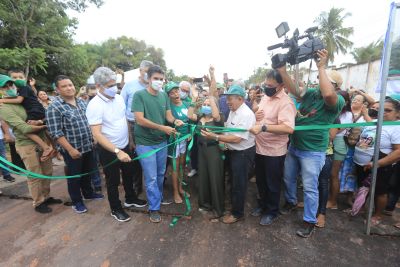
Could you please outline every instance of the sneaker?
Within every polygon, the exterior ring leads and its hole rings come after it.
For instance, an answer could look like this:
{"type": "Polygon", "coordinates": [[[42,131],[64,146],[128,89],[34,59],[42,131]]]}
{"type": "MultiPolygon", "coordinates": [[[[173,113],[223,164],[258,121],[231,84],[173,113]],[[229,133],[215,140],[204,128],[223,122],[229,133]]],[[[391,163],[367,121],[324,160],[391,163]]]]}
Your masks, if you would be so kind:
{"type": "Polygon", "coordinates": [[[188,177],[192,177],[197,174],[197,170],[196,169],[192,169],[188,174],[188,177]]]}
{"type": "Polygon", "coordinates": [[[112,210],[111,212],[111,216],[117,220],[117,221],[122,222],[126,222],[130,220],[132,218],[122,209],[118,210],[112,210]]]}
{"type": "Polygon", "coordinates": [[[3,179],[7,182],[11,182],[9,183],[15,182],[15,178],[10,175],[6,175],[8,176],[3,176],[3,179]]]}
{"type": "Polygon", "coordinates": [[[162,219],[161,220],[161,216],[158,211],[149,211],[149,218],[152,223],[160,223],[162,219]]]}
{"type": "Polygon", "coordinates": [[[252,216],[257,217],[261,216],[262,212],[263,211],[261,207],[257,207],[255,208],[254,208],[250,214],[252,216]]]}
{"type": "Polygon", "coordinates": [[[297,208],[297,205],[294,205],[290,203],[286,202],[284,206],[283,206],[281,210],[280,208],[280,214],[284,215],[289,214],[289,213],[297,208]]]}
{"type": "Polygon", "coordinates": [[[87,212],[87,209],[83,202],[77,202],[76,204],[72,206],[72,208],[75,212],[79,214],[87,212]]]}
{"type": "Polygon", "coordinates": [[[270,215],[263,215],[261,218],[260,222],[259,224],[263,226],[266,226],[271,224],[276,220],[278,216],[270,215]]]}
{"type": "Polygon", "coordinates": [[[47,206],[47,204],[43,202],[44,203],[42,203],[34,208],[36,212],[43,213],[41,214],[49,213],[53,210],[51,208],[47,206]]]}
{"type": "Polygon", "coordinates": [[[142,208],[146,206],[148,201],[144,200],[138,198],[132,201],[128,201],[126,200],[124,204],[125,207],[131,207],[133,206],[138,208],[142,208]]]}
{"type": "Polygon", "coordinates": [[[310,223],[306,222],[304,222],[304,224],[303,228],[299,229],[296,233],[297,235],[301,237],[306,238],[310,237],[313,233],[315,228],[315,224],[310,223]]]}
{"type": "Polygon", "coordinates": [[[47,205],[57,204],[61,204],[64,202],[60,199],[56,199],[52,197],[49,197],[44,203],[48,204],[47,205]]]}
{"type": "Polygon", "coordinates": [[[104,195],[102,194],[93,192],[92,195],[91,195],[87,197],[84,196],[83,199],[86,200],[100,200],[104,199],[104,195]]]}
{"type": "Polygon", "coordinates": [[[169,205],[173,203],[173,201],[169,199],[162,199],[161,201],[161,205],[169,205]]]}

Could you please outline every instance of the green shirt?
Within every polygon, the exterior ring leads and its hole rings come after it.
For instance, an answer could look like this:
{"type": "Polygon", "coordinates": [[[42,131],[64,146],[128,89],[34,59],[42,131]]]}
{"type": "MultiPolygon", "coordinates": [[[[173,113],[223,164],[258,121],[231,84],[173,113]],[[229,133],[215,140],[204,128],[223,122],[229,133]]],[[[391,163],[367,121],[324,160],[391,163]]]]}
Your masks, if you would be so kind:
{"type": "Polygon", "coordinates": [[[172,115],[176,118],[174,119],[178,119],[182,121],[186,124],[180,127],[176,127],[177,131],[181,134],[185,135],[189,133],[189,127],[187,123],[188,123],[189,120],[187,116],[189,106],[186,103],[182,102],[183,103],[179,106],[177,106],[172,103],[171,104],[171,109],[172,115]]]}
{"type": "MultiPolygon", "coordinates": [[[[25,110],[22,105],[18,104],[4,104],[0,106],[0,117],[11,127],[16,138],[15,143],[16,141],[16,146],[36,145],[36,143],[26,136],[26,134],[34,133],[32,126],[26,123],[27,115],[25,110]]],[[[43,139],[45,139],[44,131],[40,131],[37,135],[43,139]]]]}
{"type": "MultiPolygon", "coordinates": [[[[338,95],[338,100],[335,106],[330,106],[326,105],[319,89],[308,89],[304,96],[302,98],[302,102],[297,113],[295,122],[296,126],[305,125],[323,125],[332,124],[339,115],[345,104],[345,102],[342,96],[338,95]]],[[[309,151],[315,151],[324,152],[327,150],[329,139],[329,129],[324,129],[322,130],[315,130],[295,131],[291,137],[291,145],[298,149],[309,151]]]]}
{"type": "MultiPolygon", "coordinates": [[[[168,97],[167,97],[166,93],[160,91],[157,95],[152,95],[146,90],[141,90],[135,93],[132,103],[132,112],[143,112],[145,118],[157,124],[164,125],[166,124],[166,111],[171,109],[168,97]]],[[[159,144],[167,140],[167,135],[163,132],[159,130],[152,129],[135,124],[135,128],[134,132],[136,144],[148,146],[155,145],[159,144]]]]}

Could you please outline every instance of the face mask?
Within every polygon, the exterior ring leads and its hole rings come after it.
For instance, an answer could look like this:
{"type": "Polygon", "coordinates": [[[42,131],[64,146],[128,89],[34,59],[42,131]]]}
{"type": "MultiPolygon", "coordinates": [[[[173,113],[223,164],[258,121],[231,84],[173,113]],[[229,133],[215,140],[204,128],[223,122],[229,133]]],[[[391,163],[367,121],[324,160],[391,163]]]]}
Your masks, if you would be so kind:
{"type": "Polygon", "coordinates": [[[26,80],[15,80],[14,83],[17,87],[22,87],[26,86],[27,82],[26,84],[26,80]]]}
{"type": "Polygon", "coordinates": [[[149,74],[145,73],[143,79],[147,84],[148,81],[148,75],[149,74]]]}
{"type": "Polygon", "coordinates": [[[18,96],[17,91],[17,89],[15,88],[10,88],[12,89],[7,89],[5,92],[7,96],[7,97],[14,98],[12,97],[16,97],[18,96]]]}
{"type": "Polygon", "coordinates": [[[181,99],[186,99],[188,97],[188,93],[181,90],[180,89],[179,94],[181,99]]]}
{"type": "Polygon", "coordinates": [[[163,81],[161,81],[155,80],[157,81],[152,81],[151,86],[154,90],[159,91],[161,90],[163,85],[163,81]]]}
{"type": "Polygon", "coordinates": [[[378,111],[374,109],[368,109],[368,114],[371,118],[375,118],[378,117],[378,111]]]}
{"type": "Polygon", "coordinates": [[[276,91],[277,87],[271,87],[263,86],[263,89],[266,95],[270,97],[274,96],[276,93],[276,91]]]}
{"type": "Polygon", "coordinates": [[[200,111],[205,115],[210,115],[212,112],[211,107],[209,106],[202,106],[200,111]]]}
{"type": "Polygon", "coordinates": [[[112,97],[116,97],[115,96],[118,91],[118,89],[116,85],[109,88],[107,88],[104,90],[104,94],[108,96],[114,98],[112,97]]]}

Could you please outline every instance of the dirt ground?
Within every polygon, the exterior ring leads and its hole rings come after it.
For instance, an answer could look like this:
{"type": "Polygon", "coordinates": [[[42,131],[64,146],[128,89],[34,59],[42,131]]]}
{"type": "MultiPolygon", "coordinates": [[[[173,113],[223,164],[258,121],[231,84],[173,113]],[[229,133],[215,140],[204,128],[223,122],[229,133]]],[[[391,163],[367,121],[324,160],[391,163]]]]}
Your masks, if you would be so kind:
{"type": "MultiPolygon", "coordinates": [[[[281,217],[271,226],[259,226],[259,219],[249,215],[251,209],[255,204],[256,185],[250,182],[246,206],[246,220],[230,225],[209,222],[206,215],[197,211],[196,186],[196,176],[190,181],[192,196],[191,201],[193,209],[192,218],[180,220],[175,227],[170,228],[171,216],[164,216],[161,224],[151,224],[145,212],[128,212],[132,217],[131,222],[119,223],[111,217],[107,199],[96,201],[86,201],[89,212],[81,215],[75,214],[69,206],[61,205],[52,206],[54,211],[47,215],[38,214],[32,209],[30,200],[11,199],[6,195],[17,194],[23,196],[29,196],[25,182],[10,184],[2,188],[3,194],[0,198],[0,266],[100,266],[104,267],[113,266],[324,266],[400,266],[400,238],[391,236],[366,235],[363,215],[351,219],[341,210],[328,212],[326,229],[318,229],[310,239],[298,238],[295,233],[302,219],[302,210],[281,217]]],[[[65,179],[51,183],[52,196],[68,201],[65,179]]],[[[170,204],[162,207],[162,211],[170,213],[182,212],[185,205],[170,204]]],[[[395,218],[387,218],[385,229],[399,235],[392,225],[395,219],[400,220],[398,210],[395,218]]],[[[62,166],[55,166],[55,175],[62,175],[62,166]]],[[[166,190],[171,188],[167,183],[166,190]]],[[[122,192],[120,198],[124,201],[122,192]]]]}

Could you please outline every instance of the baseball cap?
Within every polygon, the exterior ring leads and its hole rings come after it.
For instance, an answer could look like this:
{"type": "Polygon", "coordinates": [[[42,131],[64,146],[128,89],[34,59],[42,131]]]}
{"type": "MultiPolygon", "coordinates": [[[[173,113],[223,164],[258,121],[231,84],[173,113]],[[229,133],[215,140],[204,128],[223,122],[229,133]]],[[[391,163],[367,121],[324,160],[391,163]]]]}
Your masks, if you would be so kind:
{"type": "Polygon", "coordinates": [[[342,76],[341,75],[338,71],[334,70],[329,70],[331,71],[327,71],[327,75],[329,79],[332,83],[336,83],[338,87],[342,87],[341,86],[343,82],[342,76]]]}
{"type": "Polygon", "coordinates": [[[14,83],[15,82],[11,79],[12,78],[6,75],[1,75],[0,73],[0,87],[4,87],[6,84],[6,83],[10,81],[14,83]]]}
{"type": "Polygon", "coordinates": [[[179,85],[177,83],[173,82],[168,82],[164,87],[164,91],[168,94],[171,90],[176,89],[180,88],[179,87],[179,85]]]}
{"type": "Polygon", "coordinates": [[[246,96],[245,90],[240,86],[238,85],[233,85],[229,88],[228,92],[225,93],[225,95],[236,95],[244,97],[246,96]]]}

